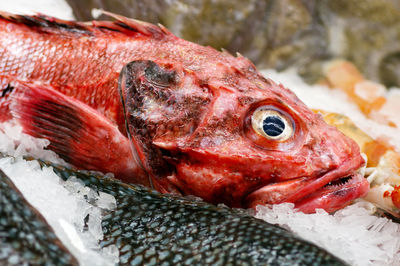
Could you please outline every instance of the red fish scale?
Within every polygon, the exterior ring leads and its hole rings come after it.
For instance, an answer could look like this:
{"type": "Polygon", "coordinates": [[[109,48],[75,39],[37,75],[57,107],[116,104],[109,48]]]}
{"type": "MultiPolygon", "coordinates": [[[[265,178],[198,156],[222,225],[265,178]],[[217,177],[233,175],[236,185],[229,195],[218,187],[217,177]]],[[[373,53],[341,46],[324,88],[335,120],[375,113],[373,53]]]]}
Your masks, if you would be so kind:
{"type": "MultiPolygon", "coordinates": [[[[104,29],[93,28],[94,36],[84,35],[68,32],[60,32],[56,34],[49,33],[45,34],[26,29],[24,25],[14,25],[10,26],[10,22],[2,20],[0,24],[0,70],[2,74],[16,77],[20,79],[39,80],[50,84],[63,93],[86,103],[99,111],[122,129],[124,126],[120,108],[119,97],[117,90],[117,82],[119,73],[123,65],[131,61],[143,58],[155,60],[159,58],[179,61],[193,69],[204,69],[204,64],[209,61],[204,57],[209,56],[210,51],[200,46],[183,41],[169,35],[164,36],[164,40],[157,41],[135,32],[132,36],[104,29]],[[200,52],[191,54],[192,47],[200,52]]],[[[213,56],[226,61],[224,57],[212,50],[213,56]]]]}

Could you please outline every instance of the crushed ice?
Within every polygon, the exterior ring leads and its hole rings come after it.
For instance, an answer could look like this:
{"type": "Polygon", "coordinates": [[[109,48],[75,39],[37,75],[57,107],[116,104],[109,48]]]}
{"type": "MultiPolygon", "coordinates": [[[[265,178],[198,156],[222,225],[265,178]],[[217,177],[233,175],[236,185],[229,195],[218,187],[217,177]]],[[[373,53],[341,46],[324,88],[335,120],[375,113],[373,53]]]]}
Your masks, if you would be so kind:
{"type": "Polygon", "coordinates": [[[333,216],[320,209],[314,214],[305,214],[294,209],[294,204],[288,203],[270,206],[257,206],[256,217],[271,223],[280,225],[296,233],[301,237],[310,241],[324,248],[339,257],[345,260],[352,265],[358,265],[362,266],[373,265],[397,266],[400,259],[400,228],[399,224],[394,223],[386,218],[379,217],[371,215],[375,210],[375,206],[368,202],[361,200],[356,203],[336,212],[333,216]]]}
{"type": "Polygon", "coordinates": [[[45,167],[41,168],[38,162],[34,160],[28,161],[24,160],[21,156],[29,156],[41,158],[58,163],[64,163],[55,153],[43,149],[50,143],[46,140],[33,138],[23,133],[20,126],[13,122],[0,124],[0,152],[3,156],[0,160],[0,168],[8,175],[24,196],[44,217],[64,244],[78,260],[81,265],[113,265],[118,262],[119,253],[117,248],[113,246],[101,249],[98,243],[103,237],[101,222],[104,211],[111,210],[116,207],[115,197],[102,192],[98,193],[90,188],[84,186],[83,182],[75,177],[71,177],[65,182],[54,173],[51,167],[45,167]]]}
{"type": "Polygon", "coordinates": [[[16,157],[21,156],[30,156],[36,158],[40,158],[47,161],[60,164],[67,165],[64,161],[57,156],[54,152],[49,150],[43,149],[50,144],[49,140],[45,139],[38,139],[23,133],[22,131],[22,127],[13,120],[8,122],[0,123],[0,152],[3,156],[8,155],[16,157]]]}

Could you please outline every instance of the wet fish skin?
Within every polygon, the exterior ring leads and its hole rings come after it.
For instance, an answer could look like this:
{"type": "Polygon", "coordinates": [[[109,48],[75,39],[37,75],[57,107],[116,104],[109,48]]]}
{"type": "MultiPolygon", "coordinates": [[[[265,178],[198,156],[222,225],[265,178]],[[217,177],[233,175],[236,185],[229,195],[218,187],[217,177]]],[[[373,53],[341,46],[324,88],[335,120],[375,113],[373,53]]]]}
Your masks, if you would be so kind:
{"type": "Polygon", "coordinates": [[[78,265],[77,261],[62,244],[41,214],[36,211],[25,199],[21,193],[4,172],[0,170],[0,265],[78,265]]]}
{"type": "Polygon", "coordinates": [[[188,265],[289,265],[347,265],[346,263],[322,249],[311,243],[301,239],[286,230],[251,216],[243,210],[216,206],[199,200],[164,194],[139,185],[129,185],[114,179],[104,177],[99,174],[83,171],[76,171],[63,167],[53,166],[53,170],[66,181],[72,175],[82,180],[85,184],[93,189],[113,195],[116,200],[117,208],[104,215],[102,222],[104,239],[99,242],[102,247],[115,244],[119,250],[120,258],[120,264],[141,265],[188,265]]]}
{"type": "Polygon", "coordinates": [[[294,94],[269,80],[264,79],[248,69],[240,73],[233,73],[221,66],[226,76],[208,80],[208,91],[203,83],[199,83],[197,73],[187,69],[177,62],[173,64],[146,60],[135,60],[126,65],[121,72],[119,85],[128,132],[137,159],[151,178],[155,188],[160,191],[173,186],[184,194],[198,196],[211,203],[224,203],[231,207],[254,207],[258,204],[288,202],[294,202],[296,207],[305,212],[314,212],[316,208],[322,208],[329,212],[342,208],[356,198],[362,197],[369,187],[368,182],[356,171],[364,162],[359,154],[359,147],[351,139],[346,138],[333,127],[326,126],[316,114],[310,113],[294,94]],[[261,109],[278,110],[292,119],[294,131],[290,138],[281,141],[271,140],[258,134],[250,124],[256,112],[261,109]],[[341,182],[339,186],[330,186],[325,180],[341,180],[349,175],[351,182],[341,182]],[[254,82],[259,78],[261,84],[270,82],[264,90],[246,82],[254,82]]]}
{"type": "Polygon", "coordinates": [[[82,169],[112,172],[125,182],[150,183],[159,191],[198,196],[211,203],[223,203],[232,207],[253,207],[258,204],[292,202],[301,210],[311,212],[320,207],[331,213],[367,193],[369,184],[357,171],[364,163],[356,143],[328,125],[299,100],[291,91],[261,75],[250,61],[241,55],[235,56],[180,39],[163,27],[109,13],[116,21],[95,21],[88,23],[61,20],[44,16],[25,16],[0,13],[0,111],[0,121],[14,116],[23,127],[24,132],[33,136],[50,140],[49,147],[67,162],[82,169]],[[261,126],[267,117],[272,118],[271,111],[285,125],[283,129],[287,138],[267,136],[261,126]],[[325,187],[337,179],[342,186],[325,187]],[[118,78],[120,86],[121,98],[118,92],[118,78]],[[260,117],[254,122],[255,113],[260,117]],[[125,120],[129,130],[126,134],[125,120]],[[342,178],[350,182],[341,182],[342,178]]]}

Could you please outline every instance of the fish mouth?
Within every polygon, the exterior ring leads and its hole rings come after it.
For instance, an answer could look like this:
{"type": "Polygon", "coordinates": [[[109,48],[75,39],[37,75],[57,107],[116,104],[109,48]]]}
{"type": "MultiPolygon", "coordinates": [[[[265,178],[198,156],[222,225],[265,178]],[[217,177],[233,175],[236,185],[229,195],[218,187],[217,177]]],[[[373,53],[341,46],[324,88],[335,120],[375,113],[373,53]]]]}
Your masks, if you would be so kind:
{"type": "Polygon", "coordinates": [[[354,167],[354,162],[348,162],[348,163],[319,177],[312,179],[305,177],[296,178],[289,181],[267,185],[249,194],[246,200],[249,207],[253,208],[257,205],[262,204],[274,204],[286,202],[294,203],[297,209],[305,213],[313,213],[317,209],[323,209],[330,213],[342,208],[351,203],[354,199],[365,196],[369,190],[369,184],[367,180],[361,172],[364,167],[354,167]]]}

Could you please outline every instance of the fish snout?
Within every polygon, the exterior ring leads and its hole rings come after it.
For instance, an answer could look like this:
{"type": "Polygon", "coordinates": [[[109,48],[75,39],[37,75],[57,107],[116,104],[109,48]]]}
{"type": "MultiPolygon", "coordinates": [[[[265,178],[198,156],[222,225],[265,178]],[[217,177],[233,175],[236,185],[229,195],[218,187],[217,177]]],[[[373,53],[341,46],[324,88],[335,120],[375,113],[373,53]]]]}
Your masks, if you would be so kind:
{"type": "Polygon", "coordinates": [[[305,163],[292,168],[290,172],[295,172],[295,177],[288,179],[281,179],[274,183],[268,184],[249,194],[246,199],[246,203],[248,207],[254,208],[258,205],[283,203],[284,202],[290,202],[295,204],[296,208],[307,213],[312,213],[318,208],[331,212],[344,207],[357,198],[365,195],[369,189],[369,185],[365,178],[359,173],[359,169],[365,165],[365,161],[360,152],[360,149],[356,142],[344,135],[335,128],[330,126],[320,126],[311,131],[315,134],[309,134],[302,148],[298,151],[297,156],[307,158],[305,163]]]}
{"type": "Polygon", "coordinates": [[[309,137],[314,140],[314,144],[311,147],[310,161],[314,169],[319,169],[318,172],[330,171],[339,168],[349,161],[353,161],[353,165],[358,165],[357,169],[366,163],[360,152],[360,148],[356,142],[342,133],[334,127],[328,126],[323,122],[325,127],[321,127],[325,130],[314,130],[314,134],[309,137]]]}

